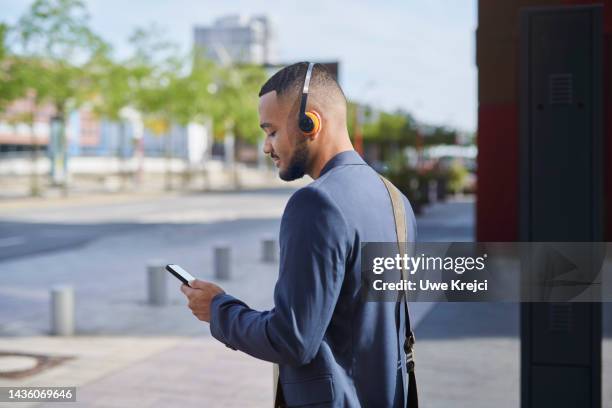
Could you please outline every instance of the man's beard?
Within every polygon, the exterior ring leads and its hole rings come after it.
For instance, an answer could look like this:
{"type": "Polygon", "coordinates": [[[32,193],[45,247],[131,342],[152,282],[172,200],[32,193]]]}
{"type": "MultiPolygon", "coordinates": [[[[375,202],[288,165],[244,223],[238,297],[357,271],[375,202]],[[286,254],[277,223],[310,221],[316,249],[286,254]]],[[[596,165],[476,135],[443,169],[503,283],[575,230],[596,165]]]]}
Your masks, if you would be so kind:
{"type": "Polygon", "coordinates": [[[294,151],[294,153],[289,164],[285,170],[279,172],[279,176],[282,180],[286,181],[290,181],[298,179],[304,176],[305,172],[306,173],[309,156],[307,145],[307,140],[304,138],[299,140],[294,151]]]}

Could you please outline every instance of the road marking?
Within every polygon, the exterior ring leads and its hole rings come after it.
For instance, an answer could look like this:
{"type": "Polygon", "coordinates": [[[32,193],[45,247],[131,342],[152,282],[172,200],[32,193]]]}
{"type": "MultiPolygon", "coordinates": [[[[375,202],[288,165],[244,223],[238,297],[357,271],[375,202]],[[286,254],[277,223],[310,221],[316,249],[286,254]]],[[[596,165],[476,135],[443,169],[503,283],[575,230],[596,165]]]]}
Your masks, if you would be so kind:
{"type": "Polygon", "coordinates": [[[11,246],[20,245],[26,242],[26,238],[21,236],[16,236],[14,237],[0,238],[0,247],[7,247],[11,246]]]}

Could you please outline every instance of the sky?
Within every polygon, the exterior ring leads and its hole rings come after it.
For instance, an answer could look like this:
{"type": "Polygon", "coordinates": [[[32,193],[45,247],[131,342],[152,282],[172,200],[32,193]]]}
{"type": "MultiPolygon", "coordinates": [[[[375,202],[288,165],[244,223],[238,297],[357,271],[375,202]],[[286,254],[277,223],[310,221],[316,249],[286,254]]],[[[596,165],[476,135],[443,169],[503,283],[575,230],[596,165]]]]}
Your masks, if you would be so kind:
{"type": "MultiPolygon", "coordinates": [[[[128,53],[127,39],[136,27],[146,27],[154,23],[165,31],[165,35],[178,43],[186,50],[192,45],[193,27],[197,25],[211,25],[216,18],[230,14],[266,15],[271,19],[275,36],[275,53],[279,62],[288,63],[299,61],[340,61],[340,82],[349,99],[371,104],[379,109],[390,110],[403,109],[412,113],[418,121],[428,124],[449,126],[462,131],[475,131],[477,103],[477,69],[475,63],[475,33],[477,22],[477,0],[311,0],[307,2],[287,1],[235,0],[220,1],[196,0],[84,0],[91,17],[91,27],[113,45],[119,55],[128,53]]],[[[15,23],[31,4],[29,0],[3,0],[0,21],[15,23]]]]}

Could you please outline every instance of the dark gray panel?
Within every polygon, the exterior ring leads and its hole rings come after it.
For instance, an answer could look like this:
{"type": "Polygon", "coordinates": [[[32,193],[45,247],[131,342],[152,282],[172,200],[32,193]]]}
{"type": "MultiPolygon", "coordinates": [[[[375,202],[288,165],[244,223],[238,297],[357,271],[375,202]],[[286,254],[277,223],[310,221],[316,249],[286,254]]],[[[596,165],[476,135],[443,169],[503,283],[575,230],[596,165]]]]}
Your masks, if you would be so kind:
{"type": "Polygon", "coordinates": [[[531,210],[531,236],[533,241],[588,241],[594,239],[591,221],[593,186],[594,177],[592,163],[592,112],[591,77],[592,68],[591,13],[584,11],[575,13],[541,14],[532,17],[530,29],[531,89],[531,181],[532,185],[531,210]]]}
{"type": "Polygon", "coordinates": [[[589,390],[589,385],[591,381],[590,372],[589,368],[579,367],[568,367],[561,370],[554,367],[544,366],[545,367],[535,366],[533,369],[533,391],[531,401],[531,407],[538,407],[574,408],[591,406],[591,400],[589,390]]]}
{"type": "Polygon", "coordinates": [[[558,304],[552,303],[550,304],[537,304],[532,310],[531,330],[532,334],[533,364],[548,364],[589,365],[591,356],[591,328],[590,303],[568,303],[558,304]]]}
{"type": "MultiPolygon", "coordinates": [[[[602,40],[601,6],[564,7],[524,9],[521,13],[520,63],[520,239],[526,241],[603,241],[602,152],[602,72],[602,40]]],[[[601,407],[601,304],[549,304],[529,303],[521,305],[521,406],[526,407],[601,407]]]]}

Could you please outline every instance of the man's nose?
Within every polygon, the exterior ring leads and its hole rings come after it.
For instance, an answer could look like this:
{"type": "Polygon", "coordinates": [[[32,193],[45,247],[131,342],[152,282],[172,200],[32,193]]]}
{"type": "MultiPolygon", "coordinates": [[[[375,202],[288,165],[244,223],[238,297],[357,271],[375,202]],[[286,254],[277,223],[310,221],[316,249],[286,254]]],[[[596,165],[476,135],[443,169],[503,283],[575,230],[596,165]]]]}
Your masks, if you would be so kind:
{"type": "Polygon", "coordinates": [[[270,137],[266,136],[265,141],[264,139],[263,150],[264,154],[271,154],[272,150],[272,145],[270,141],[270,137]]]}

